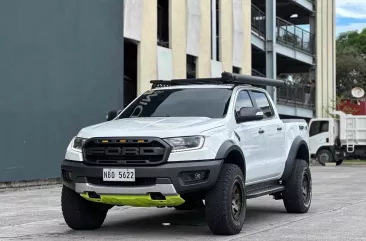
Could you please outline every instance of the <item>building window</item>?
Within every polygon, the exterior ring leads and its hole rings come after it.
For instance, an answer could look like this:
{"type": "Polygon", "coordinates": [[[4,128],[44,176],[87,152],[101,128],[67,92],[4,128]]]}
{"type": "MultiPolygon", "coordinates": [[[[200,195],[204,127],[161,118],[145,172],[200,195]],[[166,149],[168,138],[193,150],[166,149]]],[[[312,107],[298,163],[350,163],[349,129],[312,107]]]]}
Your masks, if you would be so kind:
{"type": "Polygon", "coordinates": [[[186,67],[187,75],[187,79],[192,79],[196,78],[196,65],[197,59],[196,57],[191,55],[187,55],[187,69],[186,67]]]}
{"type": "Polygon", "coordinates": [[[219,35],[220,19],[220,10],[219,3],[220,5],[220,0],[211,0],[211,36],[212,40],[211,55],[211,59],[215,60],[216,61],[220,61],[219,51],[220,49],[220,39],[219,35]]]}
{"type": "Polygon", "coordinates": [[[169,0],[158,0],[157,13],[157,38],[158,46],[160,46],[168,48],[170,47],[169,36],[169,0]]]}
{"type": "Polygon", "coordinates": [[[221,0],[216,0],[216,47],[216,60],[219,61],[220,61],[220,7],[219,5],[221,0]]]}
{"type": "Polygon", "coordinates": [[[133,101],[137,96],[137,70],[138,62],[137,55],[138,57],[137,43],[134,41],[124,38],[124,107],[125,107],[133,101]]]}
{"type": "Polygon", "coordinates": [[[235,67],[233,67],[233,73],[240,74],[241,70],[241,68],[235,67]]]}

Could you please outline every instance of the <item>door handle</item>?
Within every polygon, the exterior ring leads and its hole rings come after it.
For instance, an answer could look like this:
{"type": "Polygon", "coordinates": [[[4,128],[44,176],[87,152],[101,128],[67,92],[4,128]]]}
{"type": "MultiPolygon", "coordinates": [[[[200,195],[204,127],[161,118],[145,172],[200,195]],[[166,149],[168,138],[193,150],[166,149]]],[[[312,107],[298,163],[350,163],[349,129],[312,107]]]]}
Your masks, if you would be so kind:
{"type": "Polygon", "coordinates": [[[282,130],[282,127],[277,127],[277,130],[280,131],[282,130]]]}
{"type": "Polygon", "coordinates": [[[261,129],[257,132],[260,134],[263,134],[265,131],[261,129]]]}

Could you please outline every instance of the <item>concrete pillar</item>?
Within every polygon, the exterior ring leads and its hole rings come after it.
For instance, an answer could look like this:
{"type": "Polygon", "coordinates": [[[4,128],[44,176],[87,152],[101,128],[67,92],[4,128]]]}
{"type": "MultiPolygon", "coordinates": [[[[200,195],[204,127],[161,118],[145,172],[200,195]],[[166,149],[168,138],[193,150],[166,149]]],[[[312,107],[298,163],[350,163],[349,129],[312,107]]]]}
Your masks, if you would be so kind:
{"type": "MultiPolygon", "coordinates": [[[[266,0],[266,77],[268,78],[277,79],[277,70],[276,49],[276,1],[270,0],[266,0]]],[[[276,103],[276,95],[275,88],[273,87],[267,87],[267,90],[275,103],[276,103]]]]}
{"type": "Polygon", "coordinates": [[[201,21],[200,34],[200,38],[199,57],[197,63],[197,77],[200,78],[206,78],[211,76],[211,49],[212,44],[211,43],[213,42],[211,38],[211,22],[210,18],[211,14],[211,9],[210,0],[202,0],[201,2],[200,0],[201,8],[201,21]]]}
{"type": "Polygon", "coordinates": [[[172,51],[173,67],[173,73],[174,78],[186,78],[186,57],[187,33],[186,12],[187,6],[186,0],[169,0],[169,31],[170,47],[172,51]],[[175,14],[179,12],[181,14],[175,14]]]}

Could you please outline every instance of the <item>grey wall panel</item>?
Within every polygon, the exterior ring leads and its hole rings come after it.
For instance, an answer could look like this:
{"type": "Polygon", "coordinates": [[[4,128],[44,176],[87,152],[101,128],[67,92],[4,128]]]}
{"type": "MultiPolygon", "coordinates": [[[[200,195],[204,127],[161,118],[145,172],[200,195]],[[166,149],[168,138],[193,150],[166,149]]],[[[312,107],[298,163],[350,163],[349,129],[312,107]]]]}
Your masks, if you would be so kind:
{"type": "Polygon", "coordinates": [[[145,0],[124,0],[125,4],[124,9],[124,37],[129,38],[137,41],[141,41],[142,21],[143,5],[143,1],[145,0]]]}
{"type": "Polygon", "coordinates": [[[157,48],[158,68],[158,79],[168,80],[169,79],[173,79],[174,77],[173,70],[172,51],[171,49],[158,46],[157,48]]]}
{"type": "Polygon", "coordinates": [[[242,0],[232,0],[233,2],[232,7],[233,5],[233,65],[237,67],[241,67],[242,66],[243,58],[243,53],[244,31],[244,24],[243,13],[242,0]]]}
{"type": "Polygon", "coordinates": [[[199,55],[200,38],[201,18],[201,9],[200,5],[201,5],[200,1],[194,0],[187,0],[187,54],[198,57],[199,55]]]}
{"type": "Polygon", "coordinates": [[[123,34],[122,30],[123,0],[1,0],[0,5],[0,114],[0,182],[60,177],[60,163],[63,159],[67,145],[80,128],[103,121],[108,110],[123,107],[123,34]]]}

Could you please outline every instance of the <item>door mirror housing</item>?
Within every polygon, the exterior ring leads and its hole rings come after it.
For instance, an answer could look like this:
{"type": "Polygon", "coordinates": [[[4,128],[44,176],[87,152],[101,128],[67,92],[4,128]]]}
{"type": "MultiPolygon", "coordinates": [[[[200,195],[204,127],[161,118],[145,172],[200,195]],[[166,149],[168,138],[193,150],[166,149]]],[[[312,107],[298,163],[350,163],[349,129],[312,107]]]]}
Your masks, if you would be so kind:
{"type": "Polygon", "coordinates": [[[120,112],[115,110],[112,110],[111,112],[110,110],[106,116],[106,120],[108,121],[112,121],[111,120],[115,119],[120,112]]]}
{"type": "Polygon", "coordinates": [[[251,121],[261,120],[264,118],[264,114],[263,112],[260,108],[254,107],[242,107],[238,113],[237,111],[236,119],[238,123],[248,122],[251,121]]]}

